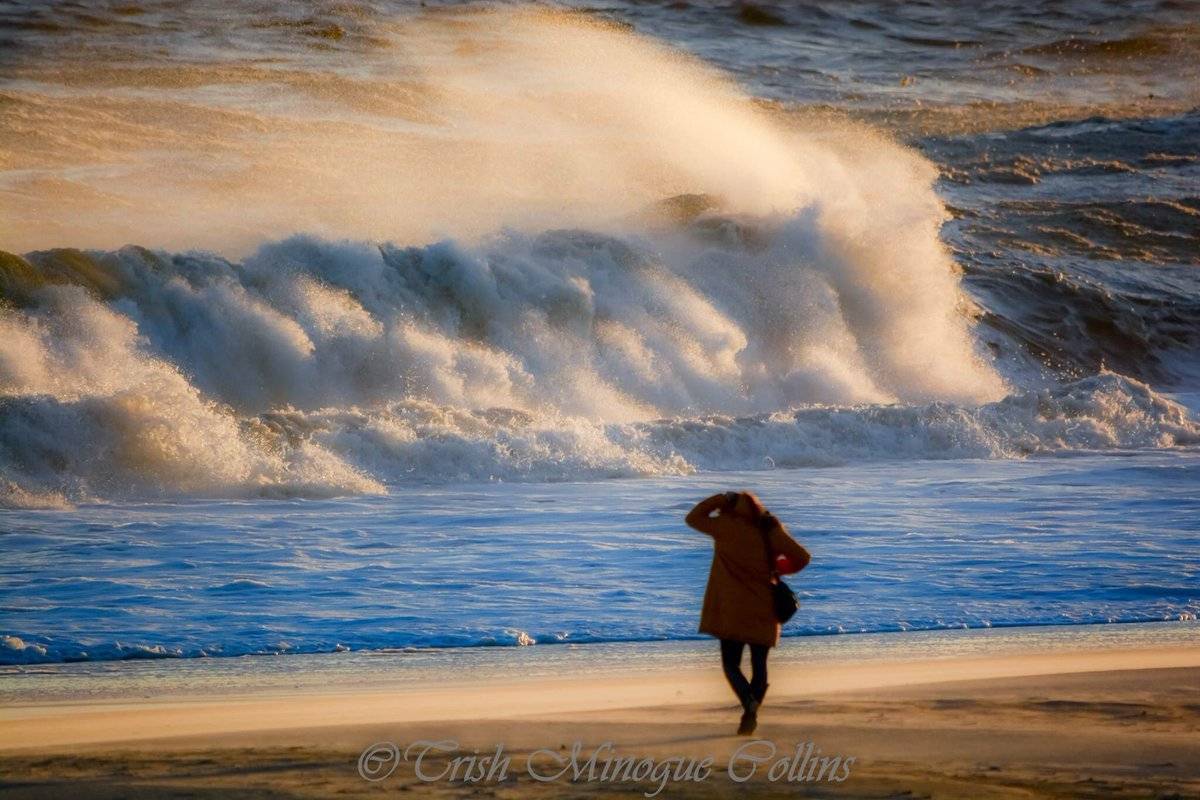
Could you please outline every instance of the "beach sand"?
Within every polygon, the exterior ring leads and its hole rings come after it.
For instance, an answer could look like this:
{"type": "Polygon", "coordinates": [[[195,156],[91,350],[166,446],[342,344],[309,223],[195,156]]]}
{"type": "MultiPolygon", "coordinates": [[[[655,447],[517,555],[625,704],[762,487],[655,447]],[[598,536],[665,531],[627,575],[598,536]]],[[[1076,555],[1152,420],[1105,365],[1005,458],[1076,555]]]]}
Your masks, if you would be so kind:
{"type": "MultiPolygon", "coordinates": [[[[879,797],[1200,797],[1200,644],[862,663],[781,663],[773,669],[770,692],[754,738],[732,736],[738,716],[717,669],[684,668],[633,673],[586,673],[522,679],[478,678],[437,684],[263,690],[170,698],[138,697],[8,703],[0,714],[0,786],[6,798],[94,797],[307,797],[404,795],[439,797],[639,797],[654,793],[658,781],[533,779],[525,762],[535,750],[534,767],[543,777],[556,773],[577,741],[582,761],[607,741],[618,755],[653,759],[713,757],[712,772],[703,780],[668,781],[658,797],[790,796],[879,797]],[[491,754],[499,744],[511,760],[505,780],[420,780],[411,761],[400,761],[387,779],[369,783],[358,774],[359,755],[371,743],[391,741],[401,748],[420,740],[453,740],[459,748],[455,755],[491,754]],[[785,763],[774,782],[764,774],[771,764],[811,742],[824,758],[852,758],[842,782],[801,780],[806,775],[785,763]],[[773,749],[775,753],[743,784],[749,756],[773,749]],[[738,748],[757,740],[740,758],[729,761],[738,748]]],[[[424,775],[437,776],[450,765],[443,753],[423,760],[424,775]]]]}

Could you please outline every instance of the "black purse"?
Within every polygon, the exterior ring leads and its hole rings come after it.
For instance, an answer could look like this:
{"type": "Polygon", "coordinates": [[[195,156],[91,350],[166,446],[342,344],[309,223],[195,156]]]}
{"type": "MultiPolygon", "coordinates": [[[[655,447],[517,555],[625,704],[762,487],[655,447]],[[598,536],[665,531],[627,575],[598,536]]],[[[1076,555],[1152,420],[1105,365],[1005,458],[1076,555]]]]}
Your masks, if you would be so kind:
{"type": "Polygon", "coordinates": [[[799,608],[799,602],[795,594],[779,575],[775,568],[775,557],[770,543],[768,529],[774,522],[773,517],[768,514],[763,517],[759,526],[766,550],[769,574],[774,580],[772,587],[772,596],[774,615],[781,624],[785,623],[793,617],[799,608]]]}

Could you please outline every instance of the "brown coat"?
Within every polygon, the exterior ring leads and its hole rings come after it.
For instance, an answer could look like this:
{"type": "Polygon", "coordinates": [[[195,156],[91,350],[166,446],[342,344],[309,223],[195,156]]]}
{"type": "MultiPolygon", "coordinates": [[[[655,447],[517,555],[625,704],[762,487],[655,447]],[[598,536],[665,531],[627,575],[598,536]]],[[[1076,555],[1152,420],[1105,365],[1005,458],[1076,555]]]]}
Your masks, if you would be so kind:
{"type": "MultiPolygon", "coordinates": [[[[774,615],[770,575],[763,538],[757,525],[745,517],[728,514],[709,516],[723,506],[723,496],[717,495],[698,504],[685,518],[688,525],[714,538],[714,553],[701,613],[699,632],[753,644],[775,646],[779,642],[780,626],[774,615]]],[[[781,523],[770,530],[771,545],[775,554],[783,553],[802,568],[811,560],[808,551],[791,537],[781,523]]]]}

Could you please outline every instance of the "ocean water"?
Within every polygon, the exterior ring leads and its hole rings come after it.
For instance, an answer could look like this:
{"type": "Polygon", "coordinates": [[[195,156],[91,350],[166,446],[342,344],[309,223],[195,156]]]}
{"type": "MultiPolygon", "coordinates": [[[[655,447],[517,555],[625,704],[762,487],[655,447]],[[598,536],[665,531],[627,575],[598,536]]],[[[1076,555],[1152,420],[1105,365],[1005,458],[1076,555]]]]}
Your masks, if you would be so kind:
{"type": "MultiPolygon", "coordinates": [[[[713,668],[720,650],[717,641],[709,639],[571,644],[555,647],[396,648],[339,652],[226,658],[99,660],[0,666],[0,703],[13,706],[142,699],[177,701],[261,693],[304,695],[312,693],[420,692],[432,682],[441,690],[461,684],[473,686],[578,677],[581,671],[590,676],[622,676],[703,671],[717,683],[723,679],[713,668]]],[[[1131,624],[1073,624],[1031,627],[952,629],[789,639],[771,655],[772,666],[788,665],[812,670],[817,676],[837,675],[841,666],[921,661],[936,666],[939,660],[980,659],[1151,648],[1157,651],[1194,646],[1200,621],[1131,624]]]]}
{"type": "Polygon", "coordinates": [[[691,502],[728,487],[755,488],[816,555],[797,582],[806,606],[789,633],[812,634],[1194,619],[1199,605],[1200,414],[1200,4],[1187,2],[702,4],[688,3],[204,3],[0,3],[0,663],[693,638],[709,545],[680,522],[691,502]]]}
{"type": "Polygon", "coordinates": [[[572,483],[474,484],[398,489],[387,496],[351,500],[220,502],[84,506],[71,511],[10,512],[1,606],[21,635],[0,651],[10,663],[56,661],[695,639],[711,547],[709,540],[681,523],[692,502],[727,486],[754,486],[813,553],[812,567],[791,579],[803,609],[786,631],[798,635],[1196,619],[1200,461],[1171,452],[1002,461],[972,460],[861,465],[816,470],[725,473],[693,477],[572,483]]]}

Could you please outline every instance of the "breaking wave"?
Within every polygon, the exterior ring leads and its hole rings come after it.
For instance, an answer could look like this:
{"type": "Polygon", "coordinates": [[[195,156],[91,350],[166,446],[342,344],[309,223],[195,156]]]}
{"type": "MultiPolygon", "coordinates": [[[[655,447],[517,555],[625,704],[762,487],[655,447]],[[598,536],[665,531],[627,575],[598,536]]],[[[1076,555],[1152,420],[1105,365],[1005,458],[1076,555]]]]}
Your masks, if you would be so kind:
{"type": "Polygon", "coordinates": [[[946,263],[910,262],[904,280],[833,254],[838,237],[813,213],[756,224],[704,211],[707,201],[692,196],[653,209],[643,235],[611,236],[563,229],[534,236],[509,233],[473,249],[448,241],[419,249],[297,238],[266,246],[242,264],[203,254],[170,255],[130,247],[115,253],[52,251],[5,257],[2,274],[8,305],[0,314],[0,492],[8,505],[45,506],[80,498],[187,494],[195,496],[328,495],[375,492],[410,481],[564,480],[684,474],[694,471],[828,465],[854,460],[1010,457],[1067,450],[1181,446],[1200,443],[1200,426],[1178,405],[1137,381],[1107,372],[1053,388],[1004,394],[1000,379],[973,351],[968,322],[946,263]]]}
{"type": "Polygon", "coordinates": [[[714,463],[655,441],[653,419],[714,414],[760,415],[805,404],[858,404],[946,400],[969,404],[1002,394],[1002,382],[976,354],[950,262],[928,230],[880,230],[873,235],[906,238],[927,258],[903,258],[867,244],[869,228],[852,241],[840,218],[812,208],[791,217],[751,220],[716,214],[708,197],[684,197],[648,210],[625,237],[569,230],[504,234],[473,247],[450,241],[419,248],[295,238],[265,246],[242,264],[205,254],[166,254],[133,247],[110,253],[57,250],[5,257],[0,272],[8,305],[0,314],[0,451],[5,480],[17,491],[113,494],[339,493],[382,490],[386,483],[408,479],[543,479],[675,473],[714,463]]]}
{"type": "MultiPolygon", "coordinates": [[[[939,172],[928,160],[877,132],[845,121],[777,119],[708,67],[613,25],[546,10],[488,10],[373,23],[369,78],[296,74],[266,82],[258,62],[171,64],[133,74],[67,58],[54,75],[81,90],[67,97],[16,89],[5,105],[5,144],[42,166],[9,177],[51,183],[3,196],[17,250],[63,241],[106,248],[131,239],[156,246],[0,253],[0,502],[29,507],[124,496],[316,496],[379,491],[410,480],[555,480],[837,463],[854,459],[999,457],[1065,450],[1195,444],[1196,421],[1143,383],[1107,372],[1053,388],[1013,390],[1002,344],[1049,359],[1055,332],[1030,337],[1001,306],[1042,290],[1010,281],[990,288],[994,308],[979,307],[961,290],[959,269],[938,235],[948,215],[932,186],[939,172]],[[40,155],[22,150],[43,131],[62,129],[64,146],[40,155]],[[218,103],[188,88],[215,83],[247,87],[218,103]],[[121,137],[82,136],[115,117],[126,123],[121,137]],[[99,177],[74,163],[123,163],[99,177]],[[980,320],[1005,342],[975,337],[980,320]],[[163,106],[146,115],[144,89],[163,106]],[[198,170],[219,154],[225,169],[198,170]]],[[[1189,346],[1187,311],[1163,311],[1163,334],[1145,341],[1189,346]]],[[[35,48],[14,61],[13,75],[35,81],[44,52],[35,48]]],[[[1147,251],[1174,259],[1186,243],[1146,234],[1147,251]]],[[[1125,321],[1099,359],[1122,347],[1125,321]]]]}

